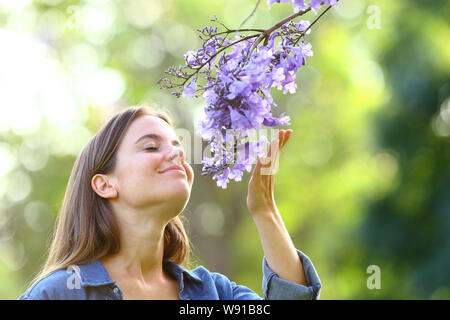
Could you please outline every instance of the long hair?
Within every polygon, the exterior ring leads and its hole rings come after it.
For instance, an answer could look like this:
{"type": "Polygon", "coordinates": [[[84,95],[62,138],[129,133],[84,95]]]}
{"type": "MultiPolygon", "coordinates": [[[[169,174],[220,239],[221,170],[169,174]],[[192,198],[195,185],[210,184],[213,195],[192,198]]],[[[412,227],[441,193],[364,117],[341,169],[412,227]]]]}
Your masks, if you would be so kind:
{"type": "MultiPolygon", "coordinates": [[[[97,194],[91,187],[91,179],[97,174],[106,174],[111,172],[116,164],[118,146],[122,140],[126,130],[135,119],[144,115],[150,115],[158,117],[166,121],[173,129],[174,125],[166,113],[153,111],[146,107],[130,107],[123,111],[113,116],[91,139],[83,149],[75,161],[69,180],[61,208],[53,230],[52,239],[47,259],[42,270],[33,278],[32,283],[59,269],[65,269],[71,265],[77,265],[91,262],[113,253],[117,253],[120,247],[119,238],[119,229],[109,202],[97,194]]],[[[177,263],[185,266],[189,263],[190,243],[179,215],[170,220],[164,231],[164,251],[163,260],[170,259],[177,263]]]]}

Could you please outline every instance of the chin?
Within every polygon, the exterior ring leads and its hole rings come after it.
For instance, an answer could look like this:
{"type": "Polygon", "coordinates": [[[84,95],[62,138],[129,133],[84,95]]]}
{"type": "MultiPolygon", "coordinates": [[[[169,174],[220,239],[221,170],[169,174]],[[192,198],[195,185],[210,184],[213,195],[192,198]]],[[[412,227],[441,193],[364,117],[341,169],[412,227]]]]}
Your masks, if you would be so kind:
{"type": "Polygon", "coordinates": [[[179,211],[183,210],[187,203],[190,197],[190,189],[188,185],[186,184],[185,186],[181,186],[177,187],[173,186],[173,188],[168,189],[166,194],[167,196],[166,197],[167,201],[173,204],[179,204],[177,205],[183,208],[179,211]]]}
{"type": "Polygon", "coordinates": [[[171,212],[172,217],[174,217],[180,214],[185,208],[188,202],[189,198],[190,197],[187,197],[183,198],[173,198],[169,200],[168,201],[169,205],[168,212],[171,212]]]}

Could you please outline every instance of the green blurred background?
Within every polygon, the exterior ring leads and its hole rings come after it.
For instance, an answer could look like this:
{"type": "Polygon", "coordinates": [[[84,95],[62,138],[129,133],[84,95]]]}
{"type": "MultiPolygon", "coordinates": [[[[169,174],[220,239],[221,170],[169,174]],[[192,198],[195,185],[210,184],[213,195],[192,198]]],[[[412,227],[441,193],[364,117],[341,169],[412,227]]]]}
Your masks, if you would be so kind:
{"type": "MultiPolygon", "coordinates": [[[[273,94],[280,112],[285,111],[291,116],[294,133],[283,151],[276,179],[275,194],[278,207],[296,247],[311,257],[323,284],[321,299],[450,299],[450,29],[450,1],[341,0],[340,4],[325,15],[306,38],[313,46],[314,54],[297,75],[298,92],[293,95],[273,94]],[[381,288],[369,290],[367,267],[375,264],[381,269],[381,288]]],[[[155,84],[169,66],[183,64],[183,54],[200,46],[195,30],[208,24],[214,14],[229,27],[237,28],[253,9],[257,0],[124,0],[120,1],[0,0],[0,299],[17,299],[45,260],[52,226],[62,201],[71,169],[80,150],[113,113],[130,105],[148,105],[168,111],[177,126],[194,132],[194,124],[201,115],[204,99],[177,99],[155,84]]],[[[241,183],[232,182],[224,191],[207,176],[201,176],[201,165],[193,164],[196,176],[190,201],[184,213],[188,232],[195,246],[192,266],[200,264],[262,294],[262,248],[257,230],[246,207],[247,186],[250,174],[246,173],[241,183]]],[[[266,1],[262,0],[254,15],[244,27],[266,28],[293,12],[290,4],[274,4],[269,12],[266,1]]],[[[315,14],[308,12],[307,19],[312,20],[315,14]]]]}

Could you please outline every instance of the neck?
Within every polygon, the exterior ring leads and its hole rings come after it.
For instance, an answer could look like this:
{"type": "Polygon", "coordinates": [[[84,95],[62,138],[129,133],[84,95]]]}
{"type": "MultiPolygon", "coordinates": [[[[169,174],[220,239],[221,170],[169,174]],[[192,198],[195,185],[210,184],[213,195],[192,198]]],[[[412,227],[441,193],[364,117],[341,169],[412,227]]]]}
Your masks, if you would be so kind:
{"type": "Polygon", "coordinates": [[[164,233],[165,227],[172,217],[164,216],[155,212],[131,210],[123,211],[121,209],[120,214],[115,215],[120,229],[120,249],[118,253],[106,257],[101,260],[104,265],[108,267],[110,272],[120,276],[141,281],[145,283],[151,283],[155,281],[160,281],[165,278],[163,270],[164,238],[164,233]]]}

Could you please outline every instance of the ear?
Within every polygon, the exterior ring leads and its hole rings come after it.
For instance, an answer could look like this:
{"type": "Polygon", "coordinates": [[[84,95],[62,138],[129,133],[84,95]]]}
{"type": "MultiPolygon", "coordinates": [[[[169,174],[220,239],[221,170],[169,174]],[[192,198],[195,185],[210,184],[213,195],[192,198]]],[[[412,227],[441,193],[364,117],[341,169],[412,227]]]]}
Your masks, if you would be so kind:
{"type": "Polygon", "coordinates": [[[92,178],[91,182],[91,186],[94,191],[101,197],[107,199],[112,198],[116,198],[118,194],[118,193],[115,187],[111,183],[111,178],[106,175],[102,174],[97,174],[92,178]]]}

